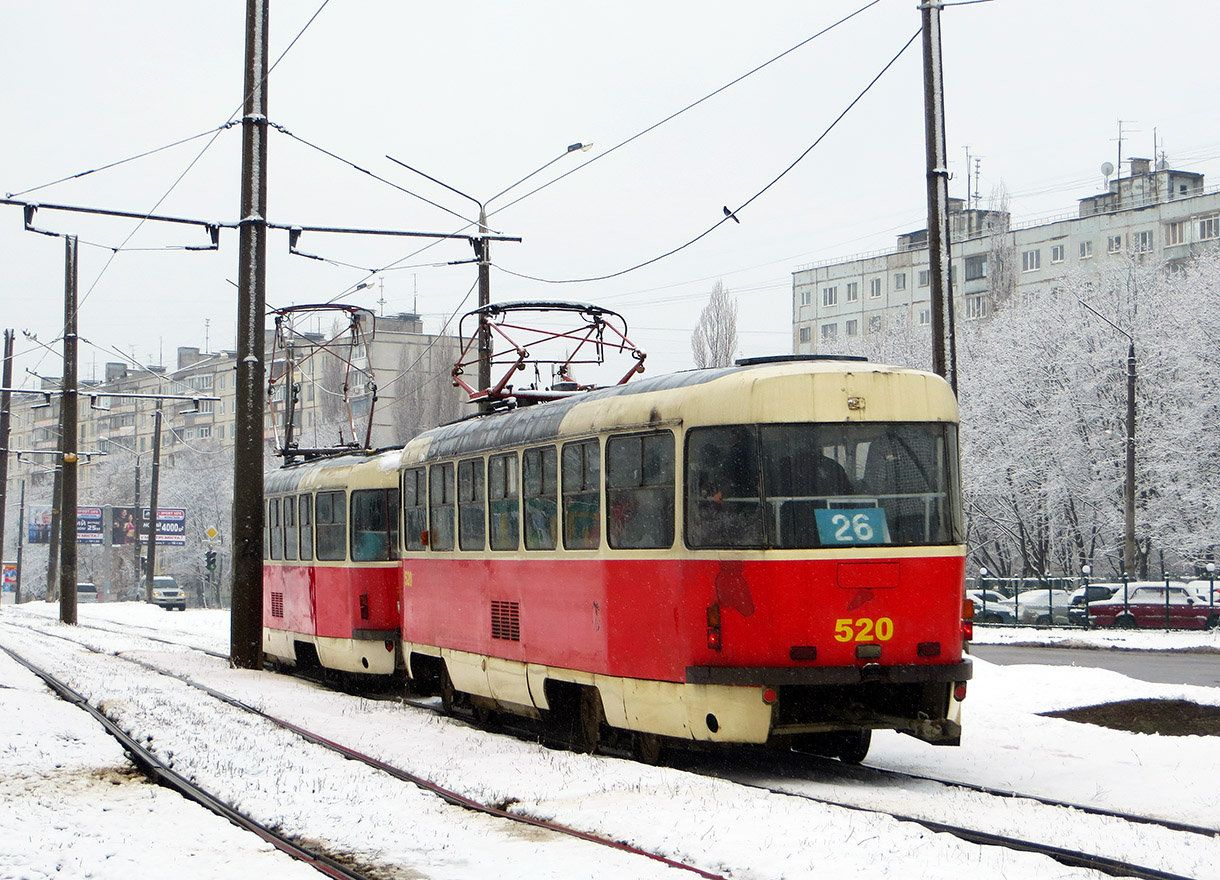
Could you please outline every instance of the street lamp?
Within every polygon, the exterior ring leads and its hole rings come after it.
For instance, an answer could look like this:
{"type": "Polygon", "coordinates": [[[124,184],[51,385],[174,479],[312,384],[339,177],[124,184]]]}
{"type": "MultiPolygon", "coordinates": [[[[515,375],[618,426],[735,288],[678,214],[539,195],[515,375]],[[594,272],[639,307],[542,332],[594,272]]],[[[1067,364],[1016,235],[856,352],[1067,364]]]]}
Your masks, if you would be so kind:
{"type": "Polygon", "coordinates": [[[1135,493],[1136,383],[1136,356],[1133,336],[1083,301],[1078,299],[1081,305],[1129,340],[1127,363],[1126,442],[1124,500],[1124,573],[1129,574],[1135,567],[1135,493]]]}
{"type": "Polygon", "coordinates": [[[1206,566],[1209,580],[1209,620],[1215,620],[1215,607],[1214,603],[1215,591],[1215,585],[1214,581],[1216,566],[1214,562],[1208,562],[1206,566]]]}
{"type": "MultiPolygon", "coordinates": [[[[397,164],[476,204],[479,208],[479,236],[472,240],[479,268],[478,286],[479,290],[479,307],[490,305],[490,243],[486,209],[489,204],[538,174],[567,155],[578,151],[587,152],[594,145],[578,142],[568,146],[565,151],[486,200],[481,201],[391,156],[386,157],[397,164]]],[[[479,333],[479,388],[485,390],[491,388],[491,332],[485,321],[481,325],[479,333]]]]}
{"type": "Polygon", "coordinates": [[[1081,567],[1084,592],[1084,610],[1083,625],[1085,629],[1089,628],[1089,577],[1092,570],[1090,564],[1085,564],[1081,567]]]}
{"type": "Polygon", "coordinates": [[[987,616],[986,611],[986,587],[983,581],[988,576],[988,569],[985,567],[980,567],[978,573],[978,583],[983,605],[982,621],[986,621],[987,616]]]}

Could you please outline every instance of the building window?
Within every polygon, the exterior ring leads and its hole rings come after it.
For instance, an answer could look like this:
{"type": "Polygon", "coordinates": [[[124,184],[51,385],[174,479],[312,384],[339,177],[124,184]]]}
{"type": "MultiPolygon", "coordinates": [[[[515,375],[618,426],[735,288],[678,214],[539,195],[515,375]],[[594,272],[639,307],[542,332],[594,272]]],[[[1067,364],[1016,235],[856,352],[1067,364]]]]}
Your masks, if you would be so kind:
{"type": "Polygon", "coordinates": [[[1186,221],[1176,221],[1165,224],[1165,243],[1167,247],[1179,245],[1184,243],[1186,239],[1186,221]]]}
{"type": "Polygon", "coordinates": [[[921,326],[928,326],[931,322],[931,313],[930,309],[920,309],[918,316],[918,324],[921,326]]]}
{"type": "Polygon", "coordinates": [[[1054,245],[1051,249],[1051,263],[1062,263],[1065,259],[1065,245],[1054,245]]]}
{"type": "Polygon", "coordinates": [[[918,275],[918,287],[927,287],[930,283],[930,270],[919,270],[918,275]]]}
{"type": "Polygon", "coordinates": [[[858,335],[858,331],[859,323],[857,319],[852,319],[845,322],[845,334],[849,337],[854,337],[858,335]]]}
{"type": "Polygon", "coordinates": [[[1028,272],[1037,270],[1041,268],[1040,253],[1039,249],[1022,252],[1022,272],[1028,272]]]}
{"type": "Polygon", "coordinates": [[[821,335],[821,340],[823,343],[836,341],[837,337],[837,324],[835,323],[822,324],[820,329],[821,335]]]}
{"type": "Polygon", "coordinates": [[[966,256],[965,263],[965,280],[970,281],[985,278],[987,274],[987,255],[966,256]]]}
{"type": "Polygon", "coordinates": [[[1079,242],[1079,258],[1082,260],[1091,259],[1093,256],[1093,244],[1092,240],[1088,240],[1079,242]]]}
{"type": "Polygon", "coordinates": [[[895,290],[905,290],[906,286],[906,278],[905,273],[895,273],[893,277],[893,286],[895,290]]]}
{"type": "Polygon", "coordinates": [[[828,286],[822,288],[822,305],[825,307],[837,305],[838,300],[837,293],[837,286],[828,286]]]}
{"type": "Polygon", "coordinates": [[[1153,250],[1153,232],[1148,230],[1132,233],[1132,248],[1135,253],[1147,253],[1153,250]]]}
{"type": "Polygon", "coordinates": [[[1220,213],[1208,216],[1199,218],[1198,223],[1199,234],[1198,236],[1199,240],[1206,240],[1220,238],[1220,213]]]}
{"type": "Polygon", "coordinates": [[[870,298],[880,298],[882,295],[882,280],[879,278],[875,278],[870,280],[870,298]]]}
{"type": "Polygon", "coordinates": [[[810,288],[805,288],[800,291],[800,305],[807,306],[811,304],[812,300],[812,292],[810,288]]]}
{"type": "Polygon", "coordinates": [[[970,296],[963,299],[963,318],[969,320],[982,318],[986,316],[986,299],[982,296],[970,296]]]}
{"type": "Polygon", "coordinates": [[[858,302],[859,296],[859,282],[848,282],[846,286],[846,302],[851,303],[858,302]]]}
{"type": "Polygon", "coordinates": [[[1122,234],[1109,236],[1107,238],[1107,250],[1108,254],[1115,254],[1121,252],[1122,248],[1122,234]]]}
{"type": "Polygon", "coordinates": [[[798,334],[799,342],[803,344],[808,344],[811,340],[811,328],[808,326],[803,326],[799,328],[798,334]]]}
{"type": "Polygon", "coordinates": [[[212,430],[211,426],[201,426],[198,430],[198,437],[202,439],[209,438],[212,436],[212,430]]]}

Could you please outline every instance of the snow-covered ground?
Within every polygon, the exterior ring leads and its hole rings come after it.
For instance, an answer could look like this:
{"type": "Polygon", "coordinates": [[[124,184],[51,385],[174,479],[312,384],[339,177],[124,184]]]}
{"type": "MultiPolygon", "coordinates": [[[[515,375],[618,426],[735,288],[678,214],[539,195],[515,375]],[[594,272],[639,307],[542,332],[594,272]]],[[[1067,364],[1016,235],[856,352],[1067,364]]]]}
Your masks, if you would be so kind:
{"type": "MultiPolygon", "coordinates": [[[[382,865],[401,865],[401,877],[464,878],[483,876],[535,878],[693,876],[653,861],[470,813],[305,743],[181,684],[112,656],[119,652],[189,677],[475,799],[618,839],[735,879],[822,876],[1021,878],[1097,876],[1032,856],[972,845],[904,822],[747,789],[670,768],[554,751],[395,703],[357,699],[276,674],[229,669],[225,661],[137,637],[57,624],[57,606],[39,602],[0,609],[0,643],[52,670],[161,755],[172,755],[177,770],[266,824],[382,865]],[[96,653],[30,631],[34,623],[98,648],[96,653]]],[[[317,874],[211,814],[135,777],[117,744],[84,713],[50,695],[30,672],[0,653],[0,878],[88,877],[111,880],[163,877],[313,877],[317,874]]],[[[1220,826],[1220,791],[1213,768],[1220,765],[1220,737],[1147,737],[1040,716],[1045,711],[1133,698],[1180,698],[1220,706],[1220,688],[1158,685],[1091,668],[995,665],[976,659],[961,748],[936,748],[896,734],[878,733],[865,763],[1215,827],[1220,826]]],[[[138,602],[80,606],[81,624],[139,626],[162,638],[226,652],[228,614],[210,611],[165,612],[138,602]]],[[[1214,633],[1083,633],[975,628],[978,642],[1089,643],[1130,648],[1220,648],[1214,633]]],[[[1220,877],[1220,843],[1201,841],[1172,854],[1150,840],[1132,839],[1126,858],[1193,877],[1220,877]]],[[[1008,821],[1027,839],[1048,840],[1053,821],[1013,809],[1008,821]]],[[[806,784],[812,794],[850,788],[850,783],[830,778],[806,784]]]]}

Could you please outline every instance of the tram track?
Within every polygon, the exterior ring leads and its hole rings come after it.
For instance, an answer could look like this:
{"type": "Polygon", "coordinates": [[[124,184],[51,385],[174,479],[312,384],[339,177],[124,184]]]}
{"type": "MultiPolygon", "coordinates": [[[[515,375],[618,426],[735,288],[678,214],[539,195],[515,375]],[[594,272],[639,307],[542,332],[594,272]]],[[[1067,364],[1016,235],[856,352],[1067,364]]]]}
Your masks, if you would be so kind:
{"type": "MultiPolygon", "coordinates": [[[[781,753],[759,750],[744,758],[676,751],[679,758],[670,762],[672,767],[774,794],[915,823],[931,831],[949,834],[971,843],[1046,856],[1068,866],[1095,870],[1116,876],[1128,876],[1161,880],[1188,880],[1192,876],[1149,864],[1139,864],[1132,856],[1118,857],[985,829],[980,822],[971,827],[937,818],[926,810],[883,809],[838,797],[822,796],[799,790],[800,783],[811,776],[824,785],[831,776],[831,786],[851,784],[878,787],[924,785],[998,801],[1019,802],[1024,809],[1033,803],[1046,810],[1062,810],[1064,824],[1070,821],[1078,828],[1081,814],[1102,821],[1152,826],[1158,833],[1214,840],[1220,833],[1215,829],[1054,800],[1036,795],[1006,791],[959,781],[920,776],[875,767],[845,765],[840,762],[797,753],[781,753]],[[771,783],[749,778],[760,775],[760,764],[771,778],[783,777],[779,783],[771,783]]],[[[135,658],[123,658],[164,675],[171,675],[226,702],[235,699],[135,658]]],[[[534,729],[495,728],[520,739],[538,742],[538,732],[534,729]]],[[[411,706],[444,715],[437,703],[397,698],[411,706]]],[[[538,821],[492,806],[492,815],[533,824],[538,821]]],[[[448,802],[474,809],[484,809],[489,805],[472,805],[460,795],[449,801],[445,790],[433,792],[448,802]]],[[[344,748],[321,737],[313,741],[344,754],[344,748]]],[[[420,784],[408,774],[397,776],[394,767],[379,767],[404,781],[420,784]]],[[[284,727],[309,740],[311,733],[286,722],[284,727]]],[[[149,636],[99,627],[103,631],[141,639],[149,636]]],[[[236,699],[234,706],[267,717],[260,711],[236,699]]],[[[206,651],[161,638],[155,641],[206,651]]],[[[358,753],[344,756],[358,761],[367,758],[358,753]]],[[[1072,835],[1088,840],[1087,830],[1072,835]]],[[[695,869],[695,873],[708,877],[718,876],[695,869]]],[[[929,804],[944,797],[929,796],[929,804]]],[[[475,723],[475,727],[486,729],[486,725],[475,723]]]]}
{"type": "MultiPolygon", "coordinates": [[[[498,819],[530,827],[646,859],[709,880],[727,880],[722,875],[603,836],[508,810],[512,799],[507,799],[504,807],[481,802],[264,711],[240,699],[144,660],[100,649],[62,634],[19,624],[24,629],[45,637],[59,639],[93,652],[107,655],[185,684],[231,707],[259,718],[308,742],[433,795],[448,804],[498,819]]],[[[100,710],[66,684],[4,645],[0,649],[39,677],[60,697],[86,711],[102,724],[131,755],[138,768],[153,781],[173,789],[265,839],[292,856],[313,865],[329,876],[368,880],[367,876],[350,871],[326,855],[303,846],[242,815],[231,805],[212,795],[179,774],[112,721],[100,710]]],[[[95,626],[98,630],[134,638],[150,637],[95,626]]],[[[212,655],[216,653],[202,648],[185,646],[212,655]]]]}

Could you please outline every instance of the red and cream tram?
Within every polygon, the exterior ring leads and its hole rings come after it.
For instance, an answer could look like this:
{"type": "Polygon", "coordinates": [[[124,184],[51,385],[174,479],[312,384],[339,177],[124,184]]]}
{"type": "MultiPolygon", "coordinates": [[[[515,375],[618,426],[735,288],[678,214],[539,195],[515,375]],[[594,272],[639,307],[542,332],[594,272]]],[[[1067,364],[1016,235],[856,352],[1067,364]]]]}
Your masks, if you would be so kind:
{"type": "MultiPolygon", "coordinates": [[[[666,738],[717,743],[796,744],[860,761],[874,729],[896,729],[934,744],[957,744],[970,661],[963,654],[964,539],[959,489],[956,400],[946,382],[933,374],[853,360],[786,357],[656,377],[451,424],[424,433],[402,448],[389,480],[391,452],[359,465],[319,463],[288,491],[349,489],[354,551],[358,493],[375,491],[389,503],[401,491],[401,526],[400,618],[391,622],[390,562],[315,563],[318,583],[308,585],[316,617],[318,655],[324,664],[322,620],[339,624],[326,633],[350,669],[361,633],[401,630],[401,659],[415,685],[441,693],[446,704],[561,720],[584,746],[594,745],[602,725],[633,733],[645,754],[666,738]],[[355,595],[368,595],[377,619],[358,627],[353,612],[355,595]],[[332,596],[343,609],[322,614],[332,596]]],[[[381,525],[389,543],[398,540],[397,510],[381,525]]],[[[284,641],[269,616],[268,647],[284,641]]],[[[313,526],[321,539],[320,505],[313,526]]]]}
{"type": "Polygon", "coordinates": [[[321,458],[281,469],[268,477],[263,649],[272,661],[374,676],[406,671],[417,689],[440,693],[446,705],[523,714],[558,721],[583,747],[593,747],[603,726],[632,733],[643,754],[653,754],[664,738],[703,742],[793,744],[859,761],[874,729],[897,729],[934,744],[957,744],[970,661],[962,655],[964,550],[958,471],[956,399],[944,381],[928,373],[849,360],[788,357],[657,377],[467,420],[424,433],[401,449],[321,458]]]}

